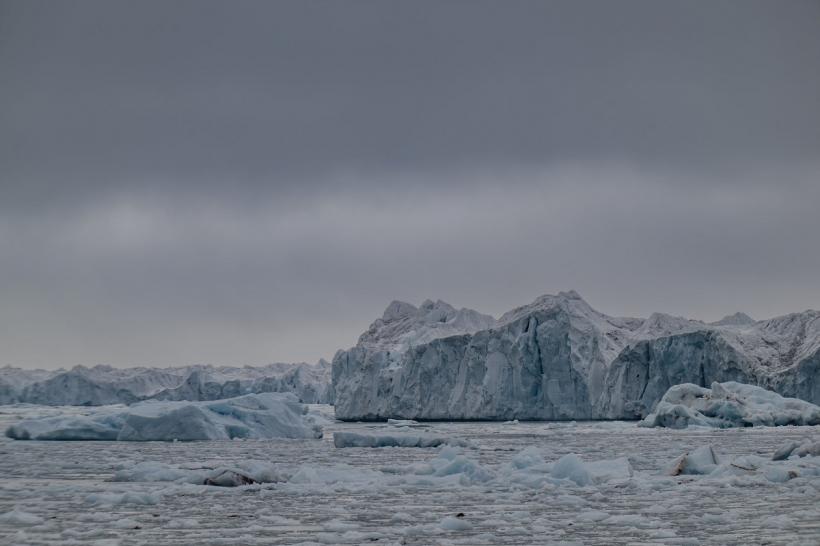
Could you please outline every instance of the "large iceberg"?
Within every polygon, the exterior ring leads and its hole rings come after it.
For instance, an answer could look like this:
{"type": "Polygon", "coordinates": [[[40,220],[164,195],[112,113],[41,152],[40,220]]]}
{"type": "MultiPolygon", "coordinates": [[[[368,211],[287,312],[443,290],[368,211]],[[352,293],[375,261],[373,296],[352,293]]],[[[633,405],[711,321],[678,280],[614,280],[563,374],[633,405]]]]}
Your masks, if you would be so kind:
{"type": "Polygon", "coordinates": [[[807,311],[759,322],[737,313],[713,324],[657,313],[646,319],[608,316],[595,310],[574,291],[538,297],[533,303],[512,310],[497,320],[469,309],[456,310],[443,302],[425,302],[420,308],[394,301],[363,335],[355,347],[337,353],[333,360],[333,382],[337,418],[348,420],[418,419],[564,420],[585,419],[639,419],[645,417],[671,386],[689,382],[704,387],[716,382],[735,381],[764,387],[784,395],[820,403],[820,311],[807,311]]]}
{"type": "Polygon", "coordinates": [[[720,383],[714,382],[709,389],[692,384],[681,384],[670,388],[660,401],[654,411],[638,424],[642,426],[651,427],[685,428],[690,425],[705,426],[722,428],[755,426],[820,425],[820,407],[805,401],[792,398],[786,398],[760,387],[733,382],[720,383]]]}
{"type": "Polygon", "coordinates": [[[291,393],[264,393],[247,395],[230,399],[206,402],[168,402],[152,401],[136,404],[124,409],[102,409],[87,416],[63,417],[49,417],[25,420],[11,426],[5,431],[8,437],[20,440],[106,440],[129,441],[175,441],[288,438],[322,438],[322,430],[307,413],[307,408],[291,393]]]}
{"type": "Polygon", "coordinates": [[[200,401],[224,399],[252,393],[277,392],[293,392],[303,403],[333,403],[333,393],[330,383],[331,364],[321,359],[316,365],[279,363],[255,367],[220,367],[203,365],[166,368],[114,368],[110,366],[75,367],[70,370],[26,370],[7,366],[0,369],[0,404],[25,403],[48,405],[74,405],[95,406],[125,403],[130,404],[147,399],[200,401]]]}

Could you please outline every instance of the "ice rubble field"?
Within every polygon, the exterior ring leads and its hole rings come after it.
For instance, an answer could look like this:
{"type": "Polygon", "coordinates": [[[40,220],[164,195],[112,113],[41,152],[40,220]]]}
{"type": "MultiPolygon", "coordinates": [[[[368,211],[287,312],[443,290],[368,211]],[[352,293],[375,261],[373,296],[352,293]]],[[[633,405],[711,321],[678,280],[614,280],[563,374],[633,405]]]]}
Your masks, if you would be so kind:
{"type": "MultiPolygon", "coordinates": [[[[820,427],[690,428],[682,430],[638,428],[634,422],[522,423],[434,423],[424,426],[401,427],[389,424],[333,423],[329,406],[312,406],[311,413],[324,423],[324,439],[206,441],[202,442],[55,442],[0,440],[0,544],[462,544],[820,544],[820,477],[809,472],[783,482],[779,473],[750,472],[731,466],[717,476],[667,475],[681,454],[711,444],[721,461],[760,463],[786,444],[820,438],[820,427]],[[356,433],[354,444],[368,437],[389,438],[399,436],[452,438],[472,447],[354,447],[334,448],[333,432],[356,433]],[[193,485],[222,468],[233,468],[270,483],[232,487],[193,485]]],[[[0,407],[0,429],[31,416],[85,414],[88,408],[16,407],[0,407]]],[[[817,468],[816,457],[785,461],[780,468],[817,468]]]]}

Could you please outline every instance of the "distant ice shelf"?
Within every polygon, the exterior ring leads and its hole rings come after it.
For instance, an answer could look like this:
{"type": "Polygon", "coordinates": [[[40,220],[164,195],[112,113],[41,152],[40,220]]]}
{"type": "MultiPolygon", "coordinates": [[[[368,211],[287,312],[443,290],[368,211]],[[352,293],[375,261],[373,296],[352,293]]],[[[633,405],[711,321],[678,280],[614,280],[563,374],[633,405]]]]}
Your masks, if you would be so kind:
{"type": "Polygon", "coordinates": [[[26,403],[48,405],[72,405],[95,406],[115,404],[130,404],[144,400],[201,401],[224,399],[247,394],[271,392],[292,392],[304,403],[333,403],[333,393],[330,384],[331,363],[321,359],[316,365],[279,363],[262,366],[231,367],[206,365],[163,368],[117,368],[102,365],[91,367],[78,366],[68,370],[29,370],[7,366],[0,368],[0,404],[26,403]]]}

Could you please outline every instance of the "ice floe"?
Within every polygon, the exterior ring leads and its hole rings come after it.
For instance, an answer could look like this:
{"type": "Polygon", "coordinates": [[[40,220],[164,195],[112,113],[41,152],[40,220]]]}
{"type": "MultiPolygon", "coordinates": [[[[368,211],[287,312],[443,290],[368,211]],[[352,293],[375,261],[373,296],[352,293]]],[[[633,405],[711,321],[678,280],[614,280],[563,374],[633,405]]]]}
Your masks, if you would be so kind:
{"type": "Polygon", "coordinates": [[[400,434],[364,434],[352,432],[334,432],[333,437],[335,447],[340,448],[362,447],[367,448],[390,447],[411,447],[426,448],[450,445],[466,447],[470,445],[463,440],[436,436],[400,434]]]}
{"type": "Polygon", "coordinates": [[[12,511],[0,514],[0,524],[22,526],[30,526],[42,524],[45,521],[41,517],[15,508],[12,511]]]}
{"type": "Polygon", "coordinates": [[[203,485],[230,487],[260,483],[272,483],[285,481],[287,477],[283,475],[279,468],[272,464],[262,461],[248,460],[239,462],[233,465],[228,465],[211,468],[187,468],[154,461],[144,461],[119,469],[111,480],[115,482],[172,482],[184,484],[203,485]]]}
{"type": "MultiPolygon", "coordinates": [[[[763,480],[776,483],[780,483],[799,478],[814,478],[820,476],[820,458],[806,453],[801,456],[797,453],[789,459],[789,454],[784,455],[782,449],[778,450],[773,458],[767,458],[754,455],[743,455],[732,458],[718,457],[712,446],[706,445],[682,455],[673,461],[669,473],[674,476],[683,475],[699,475],[714,479],[732,479],[736,478],[757,483],[763,480]]],[[[792,447],[793,453],[798,451],[792,447]]],[[[815,444],[805,444],[810,446],[815,444]]]]}
{"type": "Polygon", "coordinates": [[[791,442],[785,445],[776,451],[772,458],[775,461],[788,459],[790,456],[794,455],[798,457],[815,456],[820,457],[820,441],[808,441],[803,443],[797,442],[791,442]]]}
{"type": "Polygon", "coordinates": [[[719,463],[716,455],[711,445],[707,445],[683,454],[673,462],[669,472],[670,475],[675,476],[683,474],[707,474],[714,470],[719,463]]]}
{"type": "Polygon", "coordinates": [[[118,470],[111,480],[117,482],[171,482],[182,484],[226,486],[230,487],[262,483],[280,483],[295,486],[340,486],[355,489],[370,489],[374,487],[398,487],[403,486],[426,487],[473,486],[477,485],[500,484],[521,488],[540,488],[566,485],[586,487],[617,480],[628,480],[634,473],[627,458],[597,461],[585,461],[573,454],[563,456],[556,462],[546,463],[537,448],[527,448],[512,457],[509,462],[498,465],[483,465],[457,447],[443,446],[431,459],[402,468],[361,469],[343,465],[301,465],[295,469],[287,470],[285,466],[259,461],[245,461],[214,468],[189,468],[151,461],[136,463],[118,470]]]}

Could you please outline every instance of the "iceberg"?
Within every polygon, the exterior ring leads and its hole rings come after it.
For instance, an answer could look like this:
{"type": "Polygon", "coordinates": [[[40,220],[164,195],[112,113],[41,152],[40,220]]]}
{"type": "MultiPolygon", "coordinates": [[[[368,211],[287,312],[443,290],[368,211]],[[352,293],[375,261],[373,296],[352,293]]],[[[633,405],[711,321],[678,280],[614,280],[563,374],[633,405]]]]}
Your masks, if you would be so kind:
{"type": "Polygon", "coordinates": [[[760,387],[734,382],[719,383],[714,382],[710,389],[687,383],[671,387],[660,401],[654,411],[638,424],[645,427],[685,428],[690,425],[724,428],[753,426],[820,425],[820,407],[805,401],[792,398],[786,398],[760,387]]]}
{"type": "Polygon", "coordinates": [[[118,411],[107,409],[87,416],[67,417],[49,417],[25,420],[8,427],[5,436],[20,440],[105,440],[128,441],[178,441],[244,439],[295,438],[322,438],[322,430],[307,413],[307,408],[291,393],[265,393],[247,395],[230,399],[207,402],[166,402],[152,401],[140,403],[118,411]]]}
{"type": "MultiPolygon", "coordinates": [[[[688,382],[705,388],[715,382],[734,382],[756,385],[783,395],[820,404],[820,311],[806,311],[758,322],[739,312],[713,324],[654,312],[649,318],[612,317],[594,310],[576,291],[542,296],[531,303],[507,312],[498,319],[467,309],[457,311],[447,303],[427,301],[419,307],[394,301],[349,350],[337,351],[332,364],[332,379],[337,419],[358,421],[407,420],[501,420],[643,419],[671,387],[688,382]]],[[[680,421],[694,421],[698,417],[677,409],[680,421]]]]}
{"type": "Polygon", "coordinates": [[[579,486],[585,486],[593,484],[593,478],[587,467],[577,455],[573,454],[569,454],[560,458],[553,466],[551,472],[551,476],[556,479],[565,479],[573,482],[579,486]]]}
{"type": "Polygon", "coordinates": [[[718,459],[711,445],[707,445],[690,452],[684,453],[674,461],[669,471],[669,475],[676,476],[684,474],[707,474],[714,470],[719,463],[718,459]]]}

